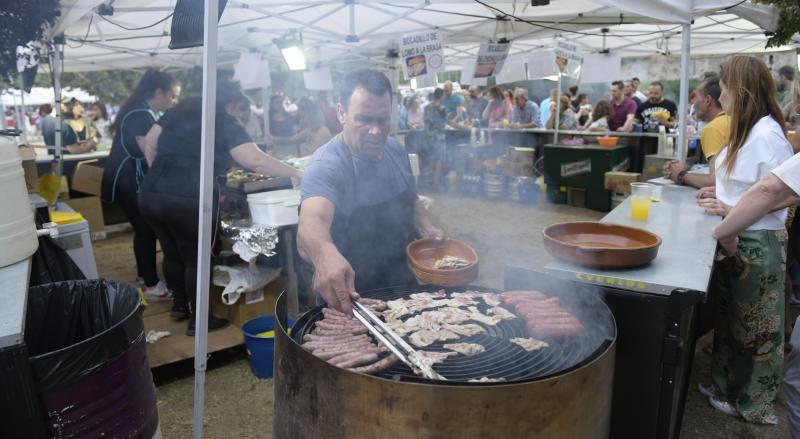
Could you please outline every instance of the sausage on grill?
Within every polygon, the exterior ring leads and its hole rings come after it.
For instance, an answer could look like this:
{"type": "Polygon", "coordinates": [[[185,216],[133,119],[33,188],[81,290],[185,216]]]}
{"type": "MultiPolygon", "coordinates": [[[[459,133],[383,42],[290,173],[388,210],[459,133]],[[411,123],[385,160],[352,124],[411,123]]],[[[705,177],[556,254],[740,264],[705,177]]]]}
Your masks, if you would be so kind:
{"type": "Polygon", "coordinates": [[[388,368],[392,366],[398,359],[395,355],[391,354],[390,355],[374,363],[367,365],[359,367],[353,368],[349,368],[349,370],[362,373],[369,374],[373,374],[379,372],[388,368]]]}

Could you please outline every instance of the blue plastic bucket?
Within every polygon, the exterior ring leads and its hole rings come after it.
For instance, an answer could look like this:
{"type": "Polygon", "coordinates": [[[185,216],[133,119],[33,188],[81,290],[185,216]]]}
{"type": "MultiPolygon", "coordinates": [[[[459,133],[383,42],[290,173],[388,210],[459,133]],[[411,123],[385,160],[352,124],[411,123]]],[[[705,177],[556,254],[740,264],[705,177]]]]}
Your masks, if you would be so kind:
{"type": "MultiPolygon", "coordinates": [[[[242,330],[245,340],[245,345],[249,355],[251,369],[255,376],[259,378],[271,378],[273,375],[274,351],[274,335],[266,336],[260,336],[259,334],[269,331],[275,331],[275,316],[261,316],[247,322],[242,326],[242,330]]],[[[290,329],[294,323],[293,319],[289,319],[289,325],[290,329]]]]}

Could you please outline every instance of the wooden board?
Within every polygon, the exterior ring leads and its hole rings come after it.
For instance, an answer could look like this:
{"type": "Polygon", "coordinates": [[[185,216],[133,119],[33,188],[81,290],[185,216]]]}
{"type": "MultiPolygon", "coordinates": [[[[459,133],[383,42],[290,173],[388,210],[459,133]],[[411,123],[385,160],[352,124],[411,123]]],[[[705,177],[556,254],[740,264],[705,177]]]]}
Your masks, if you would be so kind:
{"type": "MultiPolygon", "coordinates": [[[[168,305],[164,312],[153,314],[146,313],[144,318],[145,332],[150,330],[163,331],[169,331],[172,335],[159,339],[155,343],[147,343],[147,350],[149,363],[152,368],[194,357],[195,338],[184,335],[188,324],[186,320],[177,322],[171,319],[168,312],[168,305]]],[[[209,353],[241,345],[244,341],[243,335],[240,328],[231,325],[223,329],[208,333],[208,349],[209,353]]],[[[152,305],[147,308],[156,309],[152,305]]],[[[157,308],[161,308],[161,302],[157,308]]]]}

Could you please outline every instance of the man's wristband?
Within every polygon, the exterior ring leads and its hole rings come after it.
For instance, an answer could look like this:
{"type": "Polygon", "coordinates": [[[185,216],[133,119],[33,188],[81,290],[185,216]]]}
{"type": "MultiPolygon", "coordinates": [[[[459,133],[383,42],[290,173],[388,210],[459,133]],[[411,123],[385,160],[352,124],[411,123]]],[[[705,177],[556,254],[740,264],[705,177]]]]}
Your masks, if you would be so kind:
{"type": "Polygon", "coordinates": [[[685,185],[685,177],[687,173],[687,170],[683,170],[679,172],[676,177],[676,183],[679,185],[685,185]]]}

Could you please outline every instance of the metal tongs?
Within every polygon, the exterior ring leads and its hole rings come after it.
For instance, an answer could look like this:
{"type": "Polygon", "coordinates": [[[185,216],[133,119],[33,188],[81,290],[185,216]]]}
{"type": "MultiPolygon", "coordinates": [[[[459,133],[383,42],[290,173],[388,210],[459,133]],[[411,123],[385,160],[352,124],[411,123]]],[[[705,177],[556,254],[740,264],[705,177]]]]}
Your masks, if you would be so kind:
{"type": "Polygon", "coordinates": [[[418,352],[393,331],[378,317],[368,308],[357,301],[353,303],[356,309],[353,309],[353,314],[367,329],[374,336],[396,356],[416,373],[420,374],[427,379],[445,380],[447,379],[434,370],[431,365],[424,361],[418,352]]]}

